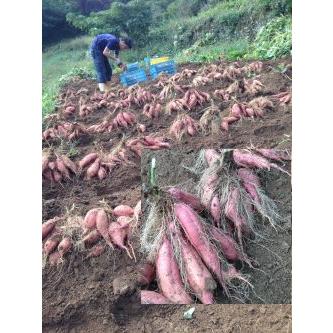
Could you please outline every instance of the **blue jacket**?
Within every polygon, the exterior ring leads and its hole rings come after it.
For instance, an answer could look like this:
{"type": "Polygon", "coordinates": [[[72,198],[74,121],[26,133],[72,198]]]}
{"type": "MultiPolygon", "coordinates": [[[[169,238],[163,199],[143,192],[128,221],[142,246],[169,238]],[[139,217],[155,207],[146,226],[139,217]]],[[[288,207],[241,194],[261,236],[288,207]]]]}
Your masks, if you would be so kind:
{"type": "Polygon", "coordinates": [[[119,40],[116,36],[109,34],[100,34],[95,37],[92,42],[91,46],[91,50],[94,51],[98,51],[103,52],[104,48],[106,47],[111,50],[115,51],[116,56],[120,55],[119,54],[119,40]]]}

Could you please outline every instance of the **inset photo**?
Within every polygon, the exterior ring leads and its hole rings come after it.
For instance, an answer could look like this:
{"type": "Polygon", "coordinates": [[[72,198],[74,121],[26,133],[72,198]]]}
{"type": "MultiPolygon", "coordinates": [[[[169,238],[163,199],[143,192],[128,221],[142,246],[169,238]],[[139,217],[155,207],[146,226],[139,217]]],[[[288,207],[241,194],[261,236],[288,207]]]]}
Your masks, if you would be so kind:
{"type": "Polygon", "coordinates": [[[241,303],[290,304],[291,300],[291,155],[289,150],[259,149],[213,149],[191,150],[184,148],[156,152],[146,151],[142,157],[142,178],[143,184],[142,217],[139,227],[140,248],[141,256],[145,260],[141,271],[142,277],[141,304],[186,304],[241,303]]]}

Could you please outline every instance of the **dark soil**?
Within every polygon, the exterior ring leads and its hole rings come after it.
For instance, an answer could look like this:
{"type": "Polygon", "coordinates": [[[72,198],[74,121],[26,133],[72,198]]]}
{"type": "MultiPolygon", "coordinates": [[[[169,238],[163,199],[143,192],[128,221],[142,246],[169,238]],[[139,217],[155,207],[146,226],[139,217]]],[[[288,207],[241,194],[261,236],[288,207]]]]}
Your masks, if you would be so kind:
{"type": "MultiPolygon", "coordinates": [[[[85,259],[85,253],[74,251],[67,256],[62,265],[56,268],[47,266],[43,269],[43,332],[209,332],[287,332],[291,321],[291,306],[248,306],[235,305],[230,306],[218,305],[208,307],[196,305],[195,319],[186,321],[181,318],[186,307],[178,306],[141,306],[138,297],[139,288],[135,282],[135,263],[127,257],[125,251],[109,250],[97,258],[85,259]],[[116,295],[114,281],[118,277],[127,291],[122,295],[116,295]]],[[[140,168],[140,159],[131,154],[132,166],[119,166],[103,181],[86,181],[79,177],[69,182],[52,186],[48,183],[43,182],[43,222],[72,208],[75,214],[84,215],[88,209],[101,205],[101,201],[105,200],[111,207],[124,203],[134,206],[140,198],[141,181],[140,168]]],[[[291,105],[284,107],[278,107],[268,113],[260,120],[245,120],[231,126],[228,134],[186,139],[180,144],[171,143],[186,150],[186,156],[191,156],[190,151],[202,146],[227,147],[243,147],[252,144],[262,147],[291,147],[291,105]]],[[[254,280],[260,281],[256,287],[256,293],[268,303],[290,303],[290,235],[272,234],[269,228],[264,228],[274,243],[286,241],[287,246],[284,254],[276,244],[270,249],[284,259],[285,266],[276,261],[276,257],[258,246],[249,246],[248,253],[259,260],[261,269],[273,277],[273,281],[258,271],[250,271],[254,280]]],[[[117,145],[122,137],[121,133],[85,135],[74,142],[61,141],[43,142],[43,148],[60,149],[77,161],[89,152],[99,150],[108,151],[117,145]]],[[[266,86],[266,94],[275,94],[290,88],[291,81],[284,75],[274,71],[279,62],[267,62],[260,79],[266,86]]],[[[284,213],[290,214],[290,190],[290,183],[283,175],[273,173],[271,182],[266,185],[267,191],[285,205],[284,213]]],[[[175,116],[163,117],[156,121],[146,120],[140,113],[139,120],[147,126],[147,132],[165,134],[175,116]]],[[[76,80],[65,88],[76,91],[83,87],[88,88],[88,95],[94,94],[96,87],[95,82],[84,80],[76,80]]],[[[77,121],[85,125],[99,123],[110,110],[101,109],[84,120],[72,118],[68,121],[77,121]]],[[[216,82],[214,86],[198,88],[212,93],[217,88],[222,88],[223,84],[216,82]]],[[[143,260],[139,253],[137,235],[134,235],[133,242],[139,262],[143,260]]],[[[198,119],[206,105],[191,112],[193,118],[198,119]]],[[[168,168],[161,168],[161,178],[167,183],[168,168]]],[[[137,130],[129,129],[126,133],[127,137],[138,136],[137,130]]],[[[228,104],[219,103],[222,111],[227,113],[228,104]]],[[[285,59],[284,64],[290,63],[290,59],[285,59]]],[[[201,65],[185,65],[189,68],[201,65]]],[[[139,108],[134,108],[134,112],[141,112],[139,108]]],[[[44,125],[51,126],[53,121],[44,125]]],[[[184,179],[179,176],[177,181],[184,179]]],[[[245,101],[249,97],[243,96],[245,101]]]]}

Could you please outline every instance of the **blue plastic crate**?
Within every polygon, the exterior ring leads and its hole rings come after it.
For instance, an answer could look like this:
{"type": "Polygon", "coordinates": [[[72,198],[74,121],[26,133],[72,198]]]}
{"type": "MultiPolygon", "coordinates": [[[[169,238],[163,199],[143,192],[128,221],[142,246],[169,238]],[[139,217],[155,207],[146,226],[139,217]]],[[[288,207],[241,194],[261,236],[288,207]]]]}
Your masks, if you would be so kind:
{"type": "Polygon", "coordinates": [[[140,69],[138,63],[139,62],[134,62],[136,63],[131,63],[126,65],[127,67],[127,72],[129,72],[133,71],[138,70],[140,69]]]}
{"type": "Polygon", "coordinates": [[[154,80],[160,73],[162,73],[163,72],[169,74],[175,74],[176,72],[176,65],[174,60],[171,60],[164,62],[153,65],[150,66],[150,74],[154,80]]]}
{"type": "Polygon", "coordinates": [[[145,71],[142,69],[139,69],[135,70],[127,71],[120,75],[120,81],[123,86],[129,86],[135,84],[139,82],[142,82],[147,80],[147,77],[145,71]]]}

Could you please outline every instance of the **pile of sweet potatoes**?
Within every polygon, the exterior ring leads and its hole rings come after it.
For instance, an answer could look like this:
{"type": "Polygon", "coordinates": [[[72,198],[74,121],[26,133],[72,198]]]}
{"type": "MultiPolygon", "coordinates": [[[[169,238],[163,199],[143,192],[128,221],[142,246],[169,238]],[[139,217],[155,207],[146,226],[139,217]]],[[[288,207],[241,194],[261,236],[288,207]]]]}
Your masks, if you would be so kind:
{"type": "Polygon", "coordinates": [[[62,264],[64,255],[75,249],[85,253],[87,258],[100,256],[108,247],[114,249],[115,246],[126,251],[127,255],[132,259],[136,260],[135,253],[130,241],[131,232],[133,223],[136,223],[140,216],[141,212],[141,202],[140,200],[134,209],[127,205],[119,205],[112,209],[94,208],[89,210],[83,218],[79,216],[70,217],[66,216],[60,217],[55,217],[42,224],[42,237],[43,245],[44,265],[48,262],[51,266],[62,264]]]}
{"type": "Polygon", "coordinates": [[[291,159],[288,152],[271,149],[239,150],[217,152],[213,149],[207,149],[200,152],[197,174],[200,178],[195,195],[176,187],[170,187],[164,194],[167,199],[159,200],[155,205],[150,198],[150,210],[141,229],[142,252],[147,255],[147,262],[138,270],[141,286],[149,289],[155,279],[159,290],[141,290],[141,300],[142,304],[187,304],[194,303],[194,297],[204,304],[214,304],[214,292],[219,284],[225,296],[230,297],[236,292],[238,298],[235,281],[251,286],[250,282],[236,269],[235,262],[242,261],[252,267],[252,263],[245,251],[244,243],[247,237],[253,236],[256,231],[257,215],[270,222],[273,227],[282,221],[274,201],[267,196],[261,184],[257,170],[276,168],[283,171],[276,163],[291,159]],[[169,212],[158,216],[160,211],[169,212]]]}

